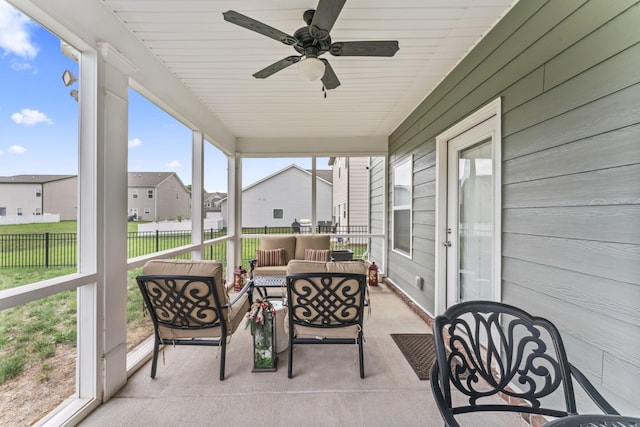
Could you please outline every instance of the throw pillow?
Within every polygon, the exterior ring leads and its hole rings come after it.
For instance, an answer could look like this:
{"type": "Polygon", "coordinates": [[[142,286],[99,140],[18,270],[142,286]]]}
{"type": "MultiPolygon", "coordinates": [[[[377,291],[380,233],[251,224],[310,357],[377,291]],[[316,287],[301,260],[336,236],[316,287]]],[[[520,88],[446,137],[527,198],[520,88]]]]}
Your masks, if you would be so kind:
{"type": "Polygon", "coordinates": [[[285,257],[284,248],[277,248],[279,249],[263,250],[256,250],[257,267],[266,266],[285,266],[285,257]]]}
{"type": "Polygon", "coordinates": [[[330,249],[325,250],[321,249],[315,250],[317,249],[305,249],[305,261],[322,261],[326,262],[330,261],[331,253],[330,249]]]}

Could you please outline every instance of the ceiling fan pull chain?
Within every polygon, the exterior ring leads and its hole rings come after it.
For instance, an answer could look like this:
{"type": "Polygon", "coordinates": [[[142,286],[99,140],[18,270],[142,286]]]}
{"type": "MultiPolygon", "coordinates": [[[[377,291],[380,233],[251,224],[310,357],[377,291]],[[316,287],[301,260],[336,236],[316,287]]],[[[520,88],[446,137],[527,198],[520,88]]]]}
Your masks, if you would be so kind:
{"type": "Polygon", "coordinates": [[[325,89],[324,83],[322,86],[322,92],[324,93],[324,97],[326,100],[327,95],[327,91],[325,89]]]}

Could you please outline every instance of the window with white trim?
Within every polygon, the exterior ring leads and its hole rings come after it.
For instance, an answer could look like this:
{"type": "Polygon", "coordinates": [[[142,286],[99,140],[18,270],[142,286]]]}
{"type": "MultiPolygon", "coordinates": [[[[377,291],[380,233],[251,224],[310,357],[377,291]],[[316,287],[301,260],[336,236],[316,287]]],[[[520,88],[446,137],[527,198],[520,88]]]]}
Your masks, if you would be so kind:
{"type": "Polygon", "coordinates": [[[410,157],[393,168],[392,183],[393,187],[392,202],[392,210],[393,250],[408,257],[412,257],[412,205],[413,171],[413,159],[410,157]]]}

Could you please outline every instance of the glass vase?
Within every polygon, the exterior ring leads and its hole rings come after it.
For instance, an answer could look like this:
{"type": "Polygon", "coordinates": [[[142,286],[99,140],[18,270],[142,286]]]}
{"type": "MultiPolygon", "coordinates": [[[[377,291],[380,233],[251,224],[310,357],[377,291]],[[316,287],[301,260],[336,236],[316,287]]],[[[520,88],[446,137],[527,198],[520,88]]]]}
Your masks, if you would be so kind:
{"type": "Polygon", "coordinates": [[[277,370],[277,358],[274,328],[274,315],[267,313],[265,315],[264,324],[256,324],[252,327],[253,343],[253,367],[252,372],[268,372],[277,370]]]}

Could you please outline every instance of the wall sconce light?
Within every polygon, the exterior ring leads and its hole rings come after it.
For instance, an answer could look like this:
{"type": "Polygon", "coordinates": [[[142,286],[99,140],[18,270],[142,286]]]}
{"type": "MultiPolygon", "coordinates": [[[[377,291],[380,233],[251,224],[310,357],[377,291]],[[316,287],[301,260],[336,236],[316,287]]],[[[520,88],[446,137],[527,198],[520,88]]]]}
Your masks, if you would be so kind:
{"type": "Polygon", "coordinates": [[[78,80],[76,76],[69,70],[65,70],[63,73],[62,78],[64,85],[67,87],[74,83],[78,80]]]}

